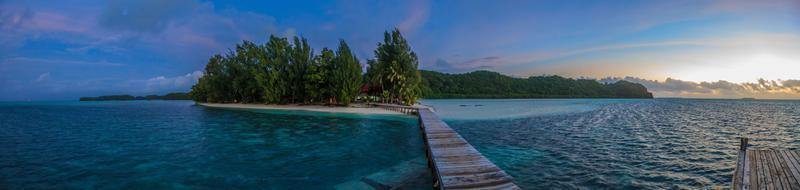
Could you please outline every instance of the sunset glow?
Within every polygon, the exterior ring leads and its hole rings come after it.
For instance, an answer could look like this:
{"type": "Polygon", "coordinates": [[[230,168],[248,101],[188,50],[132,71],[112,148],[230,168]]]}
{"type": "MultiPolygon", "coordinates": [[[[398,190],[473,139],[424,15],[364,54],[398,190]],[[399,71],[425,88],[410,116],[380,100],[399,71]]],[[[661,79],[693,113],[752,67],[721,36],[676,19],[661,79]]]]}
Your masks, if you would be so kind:
{"type": "MultiPolygon", "coordinates": [[[[381,38],[380,32],[397,28],[405,34],[419,58],[421,69],[457,73],[479,70],[489,70],[520,77],[543,75],[558,75],[577,78],[633,78],[663,82],[669,79],[695,83],[724,81],[737,84],[758,83],[760,79],[778,82],[800,80],[800,2],[789,0],[748,1],[683,1],[651,2],[629,1],[613,4],[577,1],[483,2],[466,4],[445,1],[315,2],[270,2],[246,3],[183,0],[179,1],[124,1],[73,3],[58,3],[39,1],[2,1],[0,44],[0,100],[49,99],[67,99],[90,94],[119,93],[146,94],[188,90],[201,74],[208,57],[216,53],[224,53],[236,43],[246,40],[263,43],[269,35],[306,37],[313,47],[333,47],[341,38],[351,43],[352,48],[362,62],[373,55],[372,49],[381,38]]],[[[737,97],[742,95],[722,91],[715,93],[693,92],[689,89],[672,89],[655,95],[690,97],[737,97]]],[[[800,98],[798,91],[787,90],[777,94],[759,91],[749,95],[770,98],[800,98]]]]}

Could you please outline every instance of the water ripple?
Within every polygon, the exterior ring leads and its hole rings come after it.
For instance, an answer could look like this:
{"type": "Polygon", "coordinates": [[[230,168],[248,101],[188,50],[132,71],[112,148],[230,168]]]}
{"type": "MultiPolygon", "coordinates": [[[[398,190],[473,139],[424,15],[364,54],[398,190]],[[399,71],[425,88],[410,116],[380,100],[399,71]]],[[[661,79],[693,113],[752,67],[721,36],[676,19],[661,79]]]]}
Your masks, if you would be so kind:
{"type": "Polygon", "coordinates": [[[453,119],[446,121],[486,156],[515,177],[517,183],[527,189],[692,189],[729,186],[736,160],[737,137],[748,136],[752,138],[751,145],[758,148],[800,149],[800,102],[792,101],[685,100],[678,99],[658,99],[654,100],[633,100],[609,103],[590,111],[582,110],[571,113],[551,115],[535,115],[523,118],[487,120],[463,120],[453,119]]]}
{"type": "MultiPolygon", "coordinates": [[[[425,163],[409,164],[405,161],[424,157],[424,147],[413,117],[321,114],[311,112],[295,113],[268,113],[253,111],[208,109],[179,101],[138,101],[134,102],[73,102],[0,104],[0,189],[246,189],[333,189],[336,185],[360,180],[369,175],[378,176],[398,165],[425,168],[425,163]]],[[[431,176],[421,178],[415,187],[432,187],[431,176]]],[[[398,180],[415,179],[420,176],[397,176],[398,180]]]]}

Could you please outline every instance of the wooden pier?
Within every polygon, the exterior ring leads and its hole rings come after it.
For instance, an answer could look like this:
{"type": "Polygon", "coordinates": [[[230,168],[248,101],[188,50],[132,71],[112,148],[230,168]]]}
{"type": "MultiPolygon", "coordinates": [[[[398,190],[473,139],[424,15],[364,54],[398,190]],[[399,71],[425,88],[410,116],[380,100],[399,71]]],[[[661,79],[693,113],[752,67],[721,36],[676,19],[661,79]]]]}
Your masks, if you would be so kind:
{"type": "Polygon", "coordinates": [[[732,189],[737,190],[759,189],[778,190],[800,190],[800,151],[780,150],[768,150],[748,149],[748,138],[742,138],[740,144],[737,165],[733,178],[732,189]]]}
{"type": "Polygon", "coordinates": [[[384,104],[374,103],[369,105],[380,107],[388,110],[395,111],[407,114],[416,114],[419,108],[417,107],[410,106],[406,106],[391,104],[384,104]]]}
{"type": "Polygon", "coordinates": [[[406,113],[415,113],[419,115],[419,121],[422,134],[424,138],[427,151],[428,162],[433,172],[435,179],[435,187],[439,189],[521,189],[513,183],[513,178],[486,158],[456,132],[452,129],[433,112],[429,108],[400,106],[405,108],[398,108],[398,105],[388,105],[378,104],[377,106],[406,113]],[[415,111],[407,111],[406,109],[412,109],[415,111]]]}

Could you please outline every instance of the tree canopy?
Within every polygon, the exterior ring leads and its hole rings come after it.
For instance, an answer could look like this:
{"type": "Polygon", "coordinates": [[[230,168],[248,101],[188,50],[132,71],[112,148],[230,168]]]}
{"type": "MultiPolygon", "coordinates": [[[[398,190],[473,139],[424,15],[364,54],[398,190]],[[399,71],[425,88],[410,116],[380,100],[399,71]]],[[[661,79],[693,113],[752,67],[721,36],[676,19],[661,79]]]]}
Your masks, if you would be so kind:
{"type": "Polygon", "coordinates": [[[536,76],[525,78],[516,78],[489,71],[477,71],[461,74],[449,74],[432,71],[422,71],[423,81],[423,97],[428,98],[652,98],[652,94],[648,92],[646,88],[640,84],[622,81],[610,84],[603,84],[591,79],[573,79],[556,76],[536,76]]]}
{"type": "Polygon", "coordinates": [[[265,44],[260,45],[247,41],[243,41],[225,55],[215,55],[210,58],[206,66],[204,74],[192,88],[191,96],[195,101],[202,102],[233,103],[275,103],[279,104],[294,103],[346,105],[356,100],[364,85],[376,81],[373,91],[387,94],[386,98],[398,102],[413,103],[419,96],[418,84],[420,80],[416,55],[396,28],[390,33],[386,31],[384,42],[379,44],[375,51],[376,57],[370,61],[372,67],[366,75],[382,77],[363,81],[362,65],[345,41],[341,39],[336,50],[324,48],[316,56],[307,39],[295,36],[291,42],[286,38],[271,36],[265,44]]]}
{"type": "Polygon", "coordinates": [[[378,48],[375,51],[375,59],[367,61],[369,66],[367,76],[367,81],[372,95],[381,96],[384,100],[395,103],[414,104],[420,95],[420,88],[421,76],[418,67],[419,65],[417,55],[411,49],[405,38],[401,34],[397,28],[390,33],[385,31],[383,42],[378,44],[378,48]]]}

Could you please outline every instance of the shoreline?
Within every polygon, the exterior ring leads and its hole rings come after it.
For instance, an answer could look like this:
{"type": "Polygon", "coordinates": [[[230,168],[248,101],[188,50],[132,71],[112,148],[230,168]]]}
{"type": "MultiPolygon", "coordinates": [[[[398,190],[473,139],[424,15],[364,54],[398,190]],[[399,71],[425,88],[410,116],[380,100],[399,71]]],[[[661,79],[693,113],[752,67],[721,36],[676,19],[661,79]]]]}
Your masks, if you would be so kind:
{"type": "MultiPolygon", "coordinates": [[[[250,109],[273,110],[300,111],[325,112],[330,113],[344,113],[355,114],[378,115],[404,115],[401,113],[388,110],[376,107],[333,107],[317,105],[305,105],[289,104],[285,105],[251,104],[243,104],[221,103],[206,103],[194,102],[198,105],[214,108],[250,109]]],[[[363,104],[354,104],[357,105],[365,105],[363,104]]]]}

